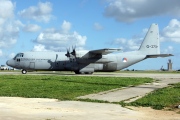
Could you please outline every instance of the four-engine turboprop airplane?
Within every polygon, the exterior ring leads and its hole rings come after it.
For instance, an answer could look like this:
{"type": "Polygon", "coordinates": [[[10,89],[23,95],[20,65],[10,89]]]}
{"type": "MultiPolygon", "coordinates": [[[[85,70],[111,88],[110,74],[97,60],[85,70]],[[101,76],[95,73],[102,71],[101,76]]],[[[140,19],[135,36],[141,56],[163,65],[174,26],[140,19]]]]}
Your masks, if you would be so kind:
{"type": "Polygon", "coordinates": [[[38,70],[59,71],[73,71],[77,74],[81,74],[85,73],[87,74],[91,74],[96,71],[115,71],[123,69],[129,66],[139,62],[148,58],[152,58],[163,57],[174,56],[171,54],[160,54],[159,32],[158,25],[156,24],[152,24],[149,29],[139,49],[140,50],[135,51],[118,53],[114,54],[109,54],[116,51],[120,51],[120,49],[106,49],[92,50],[87,52],[77,51],[76,51],[74,47],[71,53],[69,49],[68,48],[67,52],[25,52],[19,53],[12,59],[7,61],[6,64],[14,68],[21,69],[23,74],[27,74],[27,70],[38,70]]]}

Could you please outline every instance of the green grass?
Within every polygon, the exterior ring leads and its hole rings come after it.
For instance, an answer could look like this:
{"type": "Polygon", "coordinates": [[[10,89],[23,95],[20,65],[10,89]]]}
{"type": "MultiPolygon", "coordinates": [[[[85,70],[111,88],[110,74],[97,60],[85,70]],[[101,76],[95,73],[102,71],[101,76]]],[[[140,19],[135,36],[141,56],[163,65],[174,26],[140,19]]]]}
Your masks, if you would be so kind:
{"type": "MultiPolygon", "coordinates": [[[[125,87],[130,86],[136,86],[140,84],[147,83],[154,81],[150,78],[132,78],[108,77],[86,76],[68,76],[46,75],[1,75],[0,78],[0,96],[22,97],[31,98],[53,98],[61,100],[77,100],[76,97],[94,93],[96,93],[100,92],[117,88],[125,87]]],[[[124,106],[128,105],[148,107],[151,107],[155,109],[172,108],[180,104],[180,83],[172,85],[169,87],[157,90],[149,94],[144,97],[133,102],[127,104],[122,101],[119,103],[124,106]]],[[[103,102],[108,103],[107,101],[103,101],[86,99],[80,99],[78,100],[84,101],[99,102],[103,102]]]]}
{"type": "Polygon", "coordinates": [[[152,70],[141,70],[133,71],[129,71],[123,70],[125,71],[116,71],[116,73],[143,73],[148,74],[146,73],[153,74],[179,74],[180,72],[180,71],[166,71],[152,70]]]}
{"type": "Polygon", "coordinates": [[[127,105],[140,106],[147,107],[151,107],[155,109],[162,109],[166,107],[171,108],[176,108],[174,107],[180,104],[180,83],[177,84],[173,85],[169,87],[160,89],[153,92],[140,99],[139,99],[136,101],[129,104],[125,104],[127,105]]]}
{"type": "Polygon", "coordinates": [[[31,98],[55,98],[61,100],[74,100],[77,98],[76,97],[93,93],[95,93],[112,89],[130,86],[134,85],[132,86],[154,81],[150,78],[129,78],[109,77],[81,76],[53,76],[47,75],[49,76],[43,75],[45,76],[37,75],[1,75],[0,78],[0,96],[24,97],[31,98]]]}

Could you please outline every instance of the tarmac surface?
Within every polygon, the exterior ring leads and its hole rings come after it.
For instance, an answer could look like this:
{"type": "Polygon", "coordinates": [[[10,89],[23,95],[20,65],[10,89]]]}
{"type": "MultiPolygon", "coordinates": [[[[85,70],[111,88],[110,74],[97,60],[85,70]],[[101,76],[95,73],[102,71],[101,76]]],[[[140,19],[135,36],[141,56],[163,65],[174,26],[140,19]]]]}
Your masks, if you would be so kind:
{"type": "MultiPolygon", "coordinates": [[[[55,99],[28,98],[12,97],[0,97],[0,120],[33,120],[31,119],[38,120],[85,120],[83,119],[90,120],[96,119],[101,120],[142,120],[146,119],[147,120],[157,120],[161,119],[168,120],[180,120],[180,115],[172,111],[157,111],[150,108],[138,108],[132,107],[128,108],[124,108],[119,105],[106,103],[93,103],[89,102],[71,101],[59,101],[55,99]]],[[[96,76],[129,77],[150,77],[156,80],[153,83],[149,84],[140,85],[135,87],[130,87],[122,89],[117,89],[109,91],[102,92],[97,94],[92,94],[79,97],[82,98],[87,98],[92,99],[105,100],[111,102],[118,102],[124,100],[127,102],[133,101],[139,98],[156,89],[166,87],[170,84],[176,83],[180,82],[180,74],[174,74],[168,73],[166,74],[156,73],[101,73],[96,73],[91,76],[96,76]]],[[[63,74],[58,72],[30,72],[27,74],[34,75],[74,75],[74,73],[63,74]]],[[[18,72],[0,72],[0,74],[6,74],[11,75],[13,74],[18,75],[22,73],[18,72]]]]}

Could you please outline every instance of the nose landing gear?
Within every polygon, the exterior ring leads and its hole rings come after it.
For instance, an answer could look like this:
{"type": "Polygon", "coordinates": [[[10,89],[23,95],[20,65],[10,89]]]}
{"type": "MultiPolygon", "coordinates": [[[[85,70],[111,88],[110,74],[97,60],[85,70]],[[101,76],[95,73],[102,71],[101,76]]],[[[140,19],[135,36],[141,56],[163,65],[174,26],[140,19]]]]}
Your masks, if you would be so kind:
{"type": "Polygon", "coordinates": [[[28,71],[23,69],[21,72],[23,73],[21,74],[26,74],[27,72],[28,71]]]}

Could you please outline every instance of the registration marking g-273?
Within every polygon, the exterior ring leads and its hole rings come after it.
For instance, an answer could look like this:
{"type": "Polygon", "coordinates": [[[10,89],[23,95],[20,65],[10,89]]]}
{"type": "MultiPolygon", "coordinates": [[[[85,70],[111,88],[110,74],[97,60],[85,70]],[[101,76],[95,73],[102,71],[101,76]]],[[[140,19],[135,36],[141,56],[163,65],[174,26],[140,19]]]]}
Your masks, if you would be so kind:
{"type": "Polygon", "coordinates": [[[148,45],[145,47],[150,48],[158,48],[158,46],[156,45],[148,45]]]}

